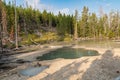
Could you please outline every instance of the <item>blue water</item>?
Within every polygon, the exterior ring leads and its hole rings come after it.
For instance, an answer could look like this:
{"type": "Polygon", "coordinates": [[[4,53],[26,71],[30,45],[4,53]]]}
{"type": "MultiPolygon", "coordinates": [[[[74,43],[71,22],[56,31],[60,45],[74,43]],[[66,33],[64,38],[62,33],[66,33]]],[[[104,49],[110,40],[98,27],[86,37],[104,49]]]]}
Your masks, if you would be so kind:
{"type": "Polygon", "coordinates": [[[36,58],[39,60],[50,60],[59,58],[70,59],[74,59],[79,58],[85,56],[95,56],[99,55],[98,51],[93,50],[89,50],[80,48],[75,49],[73,48],[67,48],[63,47],[65,48],[58,49],[54,51],[52,51],[36,58]]]}
{"type": "Polygon", "coordinates": [[[29,77],[34,76],[38,74],[47,68],[49,67],[47,66],[42,66],[40,67],[30,67],[26,69],[20,71],[20,75],[21,74],[25,76],[31,76],[29,77]]]}

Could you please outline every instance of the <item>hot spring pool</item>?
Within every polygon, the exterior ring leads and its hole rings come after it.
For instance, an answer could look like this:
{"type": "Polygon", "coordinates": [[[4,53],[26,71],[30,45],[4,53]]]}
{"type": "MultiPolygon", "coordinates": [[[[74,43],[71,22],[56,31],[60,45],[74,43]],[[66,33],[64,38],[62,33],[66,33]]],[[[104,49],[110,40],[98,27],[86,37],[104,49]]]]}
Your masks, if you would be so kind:
{"type": "Polygon", "coordinates": [[[39,67],[30,67],[20,71],[19,73],[22,75],[32,77],[30,76],[34,76],[38,74],[44,70],[48,68],[48,66],[43,66],[39,67]]]}
{"type": "Polygon", "coordinates": [[[79,58],[85,56],[95,56],[99,55],[98,51],[93,50],[89,50],[80,48],[71,48],[63,47],[65,48],[61,48],[54,51],[52,51],[41,56],[38,56],[37,59],[40,60],[50,60],[59,58],[70,59],[74,59],[79,58]]]}

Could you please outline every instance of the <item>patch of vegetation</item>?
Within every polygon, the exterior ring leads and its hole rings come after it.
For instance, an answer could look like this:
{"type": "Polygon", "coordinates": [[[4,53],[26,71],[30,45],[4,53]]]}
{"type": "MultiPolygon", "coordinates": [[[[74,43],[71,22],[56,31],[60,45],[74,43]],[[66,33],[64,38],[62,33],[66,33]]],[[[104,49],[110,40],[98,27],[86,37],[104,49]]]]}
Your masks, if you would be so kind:
{"type": "Polygon", "coordinates": [[[43,44],[45,43],[49,43],[55,41],[57,41],[59,37],[56,33],[52,32],[45,32],[47,33],[43,33],[43,35],[41,37],[34,39],[35,42],[43,44]]]}
{"type": "Polygon", "coordinates": [[[38,44],[42,44],[49,43],[54,41],[58,41],[59,37],[56,33],[52,32],[46,32],[41,35],[43,36],[39,36],[35,34],[30,34],[26,37],[27,36],[23,36],[23,39],[21,44],[24,45],[38,44]]]}

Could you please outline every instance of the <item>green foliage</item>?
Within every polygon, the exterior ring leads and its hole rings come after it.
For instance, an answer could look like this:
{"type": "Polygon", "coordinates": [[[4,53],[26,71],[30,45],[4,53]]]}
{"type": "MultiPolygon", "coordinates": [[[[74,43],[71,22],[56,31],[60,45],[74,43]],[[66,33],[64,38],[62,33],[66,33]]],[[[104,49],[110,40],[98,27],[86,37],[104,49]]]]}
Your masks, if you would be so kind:
{"type": "Polygon", "coordinates": [[[41,37],[38,36],[34,34],[29,34],[28,37],[24,36],[23,37],[22,43],[20,44],[25,45],[30,45],[35,43],[40,44],[49,43],[54,41],[58,41],[59,38],[57,34],[52,32],[45,32],[47,33],[43,33],[41,37]]]}
{"type": "Polygon", "coordinates": [[[35,42],[43,44],[44,43],[49,43],[55,41],[59,40],[58,39],[58,35],[56,33],[50,32],[45,32],[47,33],[43,33],[43,35],[39,38],[34,39],[35,42]]]}
{"type": "Polygon", "coordinates": [[[73,26],[73,17],[72,17],[69,15],[67,15],[63,14],[63,15],[59,12],[58,16],[58,20],[57,29],[58,34],[64,36],[66,33],[71,34],[72,34],[73,26]]]}
{"type": "Polygon", "coordinates": [[[67,34],[66,34],[63,41],[69,42],[72,41],[71,35],[67,34]]]}
{"type": "MultiPolygon", "coordinates": [[[[59,14],[58,15],[54,15],[54,14],[45,10],[42,12],[41,12],[38,10],[32,9],[32,7],[28,6],[25,8],[21,6],[17,6],[17,16],[18,30],[19,38],[21,38],[22,39],[18,41],[23,45],[26,44],[28,45],[38,43],[44,44],[42,43],[48,43],[54,41],[71,41],[71,35],[73,39],[76,36],[76,38],[101,38],[105,37],[114,38],[120,37],[120,16],[119,12],[110,12],[110,15],[104,14],[98,17],[97,16],[95,13],[90,13],[88,7],[84,6],[81,15],[78,15],[78,12],[76,11],[75,15],[76,16],[63,14],[59,12],[59,14]],[[22,34],[24,35],[21,35],[22,34]],[[74,37],[73,36],[74,34],[74,37]]],[[[15,33],[14,27],[15,29],[15,18],[14,5],[10,3],[8,4],[4,3],[5,8],[7,16],[7,28],[9,35],[8,35],[10,38],[10,40],[12,36],[13,38],[15,33]]],[[[11,40],[15,40],[14,38],[11,40]]]]}
{"type": "Polygon", "coordinates": [[[21,45],[30,45],[34,43],[30,40],[33,40],[37,38],[38,36],[34,34],[28,34],[27,38],[25,35],[21,37],[23,38],[21,42],[21,45]]]}
{"type": "Polygon", "coordinates": [[[89,32],[88,21],[88,8],[86,7],[84,7],[82,13],[82,19],[81,17],[82,22],[82,26],[81,26],[83,29],[83,35],[81,36],[86,37],[88,37],[89,32]]]}

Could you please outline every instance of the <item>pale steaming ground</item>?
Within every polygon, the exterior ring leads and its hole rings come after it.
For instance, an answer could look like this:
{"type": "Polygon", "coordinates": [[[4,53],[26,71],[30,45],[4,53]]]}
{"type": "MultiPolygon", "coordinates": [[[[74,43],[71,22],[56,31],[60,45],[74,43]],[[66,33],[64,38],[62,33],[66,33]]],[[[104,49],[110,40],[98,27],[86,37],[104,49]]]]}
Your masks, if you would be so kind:
{"type": "MultiPolygon", "coordinates": [[[[97,48],[90,48],[93,49],[98,50],[101,54],[100,56],[90,57],[85,57],[77,59],[71,60],[59,59],[50,64],[50,67],[49,68],[45,70],[41,73],[35,76],[28,79],[29,80],[115,80],[115,79],[117,80],[117,76],[118,78],[120,74],[120,66],[119,68],[120,64],[120,50],[118,49],[114,49],[110,50],[97,48]]],[[[43,64],[46,63],[44,60],[43,64]]],[[[49,63],[48,61],[47,63],[49,63]]]]}
{"type": "MultiPolygon", "coordinates": [[[[37,61],[37,63],[38,64],[50,66],[42,72],[35,76],[31,77],[27,77],[22,75],[17,72],[8,76],[1,80],[116,80],[120,80],[116,78],[120,76],[120,53],[120,49],[119,48],[109,49],[105,48],[101,48],[83,47],[87,49],[97,50],[100,54],[99,56],[84,57],[76,59],[63,59],[59,58],[59,59],[44,61],[37,61]]],[[[33,53],[33,54],[35,57],[39,55],[37,53],[33,53]]],[[[22,55],[18,58],[23,57],[28,55],[22,55]]],[[[42,54],[46,51],[44,50],[40,53],[42,54]]],[[[72,48],[76,48],[80,46],[75,46],[72,48]]],[[[35,61],[32,65],[36,64],[36,63],[35,61]]],[[[46,49],[47,51],[51,49],[46,49]]],[[[25,59],[29,59],[29,56],[28,58],[25,59]]],[[[29,54],[32,55],[32,53],[29,54]]],[[[52,48],[53,50],[53,45],[52,48]]],[[[24,66],[26,66],[25,64],[24,66]]],[[[23,66],[22,67],[23,69],[23,66]]]]}

